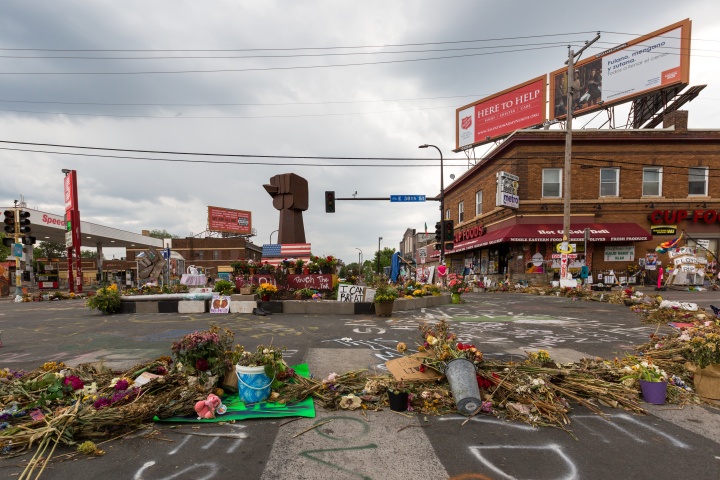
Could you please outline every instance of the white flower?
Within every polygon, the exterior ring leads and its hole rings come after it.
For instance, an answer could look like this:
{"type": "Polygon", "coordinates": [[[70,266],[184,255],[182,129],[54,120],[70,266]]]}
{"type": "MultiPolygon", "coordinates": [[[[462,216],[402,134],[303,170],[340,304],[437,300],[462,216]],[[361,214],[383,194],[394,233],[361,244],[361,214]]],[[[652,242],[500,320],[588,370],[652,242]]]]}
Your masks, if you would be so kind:
{"type": "Polygon", "coordinates": [[[647,368],[649,365],[647,361],[642,361],[641,364],[642,367],[647,368]]]}
{"type": "Polygon", "coordinates": [[[684,341],[688,341],[692,338],[686,333],[684,333],[679,336],[679,340],[684,341]]]}
{"type": "Polygon", "coordinates": [[[263,354],[269,354],[270,352],[270,350],[268,349],[264,349],[263,352],[263,354]]]}

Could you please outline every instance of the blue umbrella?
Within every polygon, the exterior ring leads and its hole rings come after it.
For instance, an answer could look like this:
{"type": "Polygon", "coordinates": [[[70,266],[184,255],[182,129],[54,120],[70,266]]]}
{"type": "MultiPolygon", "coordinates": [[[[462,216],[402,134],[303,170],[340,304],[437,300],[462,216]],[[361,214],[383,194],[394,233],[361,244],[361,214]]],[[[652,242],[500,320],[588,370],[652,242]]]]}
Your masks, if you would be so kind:
{"type": "Polygon", "coordinates": [[[393,283],[396,283],[398,278],[400,266],[400,257],[398,252],[395,252],[392,257],[391,264],[391,271],[390,278],[393,283]]]}

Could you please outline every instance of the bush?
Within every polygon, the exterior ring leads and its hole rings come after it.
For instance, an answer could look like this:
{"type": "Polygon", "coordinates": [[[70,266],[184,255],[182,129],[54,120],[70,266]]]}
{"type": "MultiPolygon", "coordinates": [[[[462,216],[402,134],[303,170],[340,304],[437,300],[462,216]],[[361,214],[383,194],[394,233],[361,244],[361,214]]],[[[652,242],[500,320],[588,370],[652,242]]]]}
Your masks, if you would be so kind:
{"type": "Polygon", "coordinates": [[[390,285],[384,285],[377,286],[376,292],[374,298],[374,303],[380,303],[393,301],[399,297],[399,293],[397,289],[390,285]]]}
{"type": "Polygon", "coordinates": [[[221,294],[219,295],[227,296],[233,294],[235,290],[235,284],[229,281],[225,280],[216,280],[213,291],[221,294]]]}
{"type": "Polygon", "coordinates": [[[121,308],[121,304],[120,293],[117,289],[117,285],[112,285],[98,290],[97,290],[95,294],[87,299],[86,306],[93,309],[97,309],[106,314],[110,314],[119,312],[121,308]]]}

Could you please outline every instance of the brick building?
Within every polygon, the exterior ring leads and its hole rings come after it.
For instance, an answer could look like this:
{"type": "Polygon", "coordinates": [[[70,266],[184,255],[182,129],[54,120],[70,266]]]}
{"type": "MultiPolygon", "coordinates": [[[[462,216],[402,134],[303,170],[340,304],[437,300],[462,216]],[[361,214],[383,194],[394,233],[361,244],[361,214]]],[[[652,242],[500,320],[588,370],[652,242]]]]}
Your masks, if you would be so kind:
{"type": "MultiPolygon", "coordinates": [[[[612,270],[619,274],[632,266],[641,266],[659,244],[685,232],[681,245],[702,245],[712,253],[700,248],[709,258],[708,270],[712,272],[720,238],[720,182],[716,173],[720,170],[720,130],[688,130],[686,110],[667,114],[662,129],[610,130],[573,130],[571,200],[571,242],[577,250],[569,270],[576,271],[586,262],[595,275],[612,270]],[[586,228],[589,234],[586,252],[584,238],[586,228]]],[[[524,280],[532,284],[546,283],[558,275],[559,260],[553,257],[556,245],[562,238],[565,135],[563,130],[518,130],[482,160],[445,189],[445,217],[455,221],[455,247],[445,253],[449,271],[479,274],[497,280],[509,275],[514,281],[524,280]],[[518,177],[516,192],[520,200],[518,209],[496,206],[497,178],[499,171],[518,177]]],[[[661,255],[658,260],[667,263],[667,257],[661,255]]]]}

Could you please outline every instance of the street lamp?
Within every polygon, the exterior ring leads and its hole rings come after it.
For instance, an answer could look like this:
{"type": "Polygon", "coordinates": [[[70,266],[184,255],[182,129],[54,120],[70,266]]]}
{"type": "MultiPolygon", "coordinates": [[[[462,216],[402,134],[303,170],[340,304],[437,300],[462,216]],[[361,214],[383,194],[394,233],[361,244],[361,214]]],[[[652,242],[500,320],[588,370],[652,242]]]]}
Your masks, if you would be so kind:
{"type": "Polygon", "coordinates": [[[380,243],[383,238],[384,237],[379,237],[378,242],[378,248],[377,267],[377,273],[380,274],[380,243]]]}
{"type": "Polygon", "coordinates": [[[423,144],[417,148],[424,148],[433,147],[439,152],[440,156],[440,199],[441,221],[441,249],[439,263],[440,265],[444,264],[445,250],[445,232],[444,217],[445,213],[444,204],[444,184],[443,161],[443,156],[441,151],[436,145],[423,144]]]}
{"type": "Polygon", "coordinates": [[[360,248],[356,247],[354,248],[358,250],[359,250],[359,258],[358,265],[359,273],[361,276],[362,272],[362,251],[360,248]]]}
{"type": "Polygon", "coordinates": [[[279,232],[279,230],[274,230],[276,231],[271,232],[270,236],[269,243],[272,244],[272,235],[275,233],[279,232]]]}

